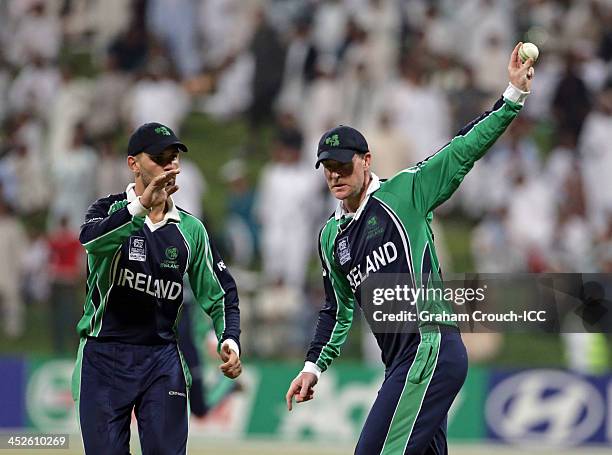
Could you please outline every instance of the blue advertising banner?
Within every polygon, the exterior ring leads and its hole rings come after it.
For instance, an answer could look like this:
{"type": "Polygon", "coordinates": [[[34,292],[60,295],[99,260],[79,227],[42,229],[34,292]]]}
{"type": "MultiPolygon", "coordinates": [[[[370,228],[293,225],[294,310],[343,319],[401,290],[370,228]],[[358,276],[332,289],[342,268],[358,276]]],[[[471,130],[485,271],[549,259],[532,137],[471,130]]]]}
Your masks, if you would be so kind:
{"type": "Polygon", "coordinates": [[[612,406],[612,376],[589,376],[562,370],[540,369],[531,369],[522,371],[508,372],[491,371],[489,387],[484,410],[488,437],[496,441],[517,444],[537,444],[542,446],[567,447],[589,444],[612,444],[612,425],[609,411],[612,406]]]}
{"type": "Polygon", "coordinates": [[[0,428],[17,428],[24,427],[26,423],[25,414],[26,365],[25,360],[21,358],[3,357],[0,360],[0,404],[0,428]]]}

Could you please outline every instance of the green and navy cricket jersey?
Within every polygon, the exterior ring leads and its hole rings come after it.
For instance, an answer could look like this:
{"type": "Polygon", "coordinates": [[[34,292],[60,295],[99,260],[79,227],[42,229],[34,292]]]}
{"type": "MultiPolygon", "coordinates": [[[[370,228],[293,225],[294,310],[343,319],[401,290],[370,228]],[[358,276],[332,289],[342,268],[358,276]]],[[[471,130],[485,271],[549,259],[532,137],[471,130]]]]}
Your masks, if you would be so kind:
{"type": "Polygon", "coordinates": [[[80,337],[145,345],[175,343],[177,326],[183,302],[183,277],[187,274],[197,302],[212,319],[219,342],[234,340],[239,346],[240,320],[237,290],[233,279],[212,243],[202,222],[191,214],[175,206],[170,198],[168,211],[163,220],[155,224],[147,218],[131,184],[125,192],[100,199],[90,207],[80,233],[80,240],[87,252],[87,286],[84,313],[77,327],[80,337]]]}
{"type": "MultiPolygon", "coordinates": [[[[315,334],[307,354],[305,371],[315,372],[324,371],[339,354],[352,322],[355,304],[362,305],[360,291],[364,282],[376,274],[403,274],[415,289],[441,282],[441,273],[430,223],[433,217],[433,210],[451,196],[467,173],[501,135],[519,112],[525,95],[511,86],[496,103],[491,111],[485,113],[462,129],[452,140],[435,154],[415,166],[402,171],[388,181],[381,181],[374,175],[368,188],[366,197],[354,215],[346,217],[341,204],[320,232],[319,252],[322,265],[326,301],[320,312],[315,334]]],[[[374,333],[382,353],[382,359],[387,367],[405,358],[408,350],[418,337],[418,333],[374,333]]],[[[453,312],[448,302],[434,299],[428,300],[419,299],[416,303],[417,310],[437,314],[453,312]]]]}

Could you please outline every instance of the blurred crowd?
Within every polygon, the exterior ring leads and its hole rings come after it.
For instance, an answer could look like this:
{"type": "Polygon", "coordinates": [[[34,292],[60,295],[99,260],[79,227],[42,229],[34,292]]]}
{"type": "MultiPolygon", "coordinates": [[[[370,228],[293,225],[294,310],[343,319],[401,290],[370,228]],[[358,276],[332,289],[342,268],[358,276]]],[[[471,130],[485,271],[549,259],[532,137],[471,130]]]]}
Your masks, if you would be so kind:
{"type": "MultiPolygon", "coordinates": [[[[54,341],[59,351],[73,332],[64,335],[61,322],[78,318],[85,265],[76,237],[88,205],[99,196],[123,191],[130,178],[121,143],[133,128],[149,120],[167,124],[179,134],[192,114],[203,113],[222,128],[226,121],[244,120],[249,137],[240,151],[228,153],[218,174],[226,184],[227,219],[214,221],[228,261],[233,264],[249,304],[241,305],[247,320],[265,322],[266,330],[258,332],[257,354],[301,353],[321,302],[320,278],[315,270],[317,230],[333,208],[322,177],[314,168],[316,144],[324,131],[343,122],[363,131],[373,153],[373,171],[383,179],[425,158],[445,144],[459,128],[490,107],[506,88],[508,56],[517,41],[532,41],[541,48],[531,95],[522,114],[469,175],[456,196],[439,209],[438,246],[444,252],[444,219],[457,215],[474,223],[471,244],[475,270],[483,272],[612,272],[612,0],[258,0],[9,0],[0,2],[0,120],[3,126],[0,144],[0,243],[11,259],[0,264],[0,289],[4,335],[18,337],[24,332],[24,312],[32,302],[48,302],[57,321],[54,341]],[[261,168],[254,180],[248,171],[261,168]],[[272,130],[270,145],[264,132],[272,130]]],[[[201,217],[207,184],[198,165],[187,155],[180,165],[178,204],[201,217]]],[[[453,272],[451,258],[443,253],[443,268],[453,272]]]]}

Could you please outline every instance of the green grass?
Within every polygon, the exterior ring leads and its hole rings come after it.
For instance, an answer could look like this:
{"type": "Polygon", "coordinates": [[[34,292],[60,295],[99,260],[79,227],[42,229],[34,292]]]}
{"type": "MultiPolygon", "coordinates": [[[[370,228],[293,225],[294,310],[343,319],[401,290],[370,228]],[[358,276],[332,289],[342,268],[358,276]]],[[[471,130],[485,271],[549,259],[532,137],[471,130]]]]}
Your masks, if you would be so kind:
{"type": "MultiPolygon", "coordinates": [[[[6,338],[4,334],[0,334],[0,354],[25,354],[45,356],[53,354],[51,339],[50,315],[47,305],[36,304],[26,308],[25,317],[26,315],[25,332],[21,337],[16,339],[6,338]]],[[[73,327],[73,334],[76,341],[76,331],[73,327]]]]}

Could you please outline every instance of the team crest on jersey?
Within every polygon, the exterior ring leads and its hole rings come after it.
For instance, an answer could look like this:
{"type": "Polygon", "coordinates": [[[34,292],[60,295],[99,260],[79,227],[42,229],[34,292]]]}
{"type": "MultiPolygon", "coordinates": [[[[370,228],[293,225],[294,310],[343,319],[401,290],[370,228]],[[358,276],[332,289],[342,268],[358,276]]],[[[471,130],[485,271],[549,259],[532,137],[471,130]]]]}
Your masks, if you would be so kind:
{"type": "Polygon", "coordinates": [[[366,226],[367,224],[366,231],[366,241],[380,236],[384,233],[384,226],[379,222],[377,217],[374,215],[367,220],[366,226]]]}
{"type": "Polygon", "coordinates": [[[177,247],[173,247],[175,246],[171,247],[168,247],[165,251],[166,256],[168,259],[173,261],[177,259],[178,255],[178,251],[177,247]]]}
{"type": "Polygon", "coordinates": [[[344,265],[346,263],[351,260],[350,247],[348,237],[344,237],[338,241],[337,252],[338,258],[340,265],[344,265]]]}
{"type": "Polygon", "coordinates": [[[131,236],[129,243],[129,260],[137,261],[141,262],[145,262],[147,254],[146,247],[145,238],[136,236],[131,236]]]}
{"type": "Polygon", "coordinates": [[[165,253],[166,259],[161,261],[160,267],[165,268],[178,269],[179,267],[177,261],[179,254],[178,248],[174,246],[166,248],[165,253]]]}

